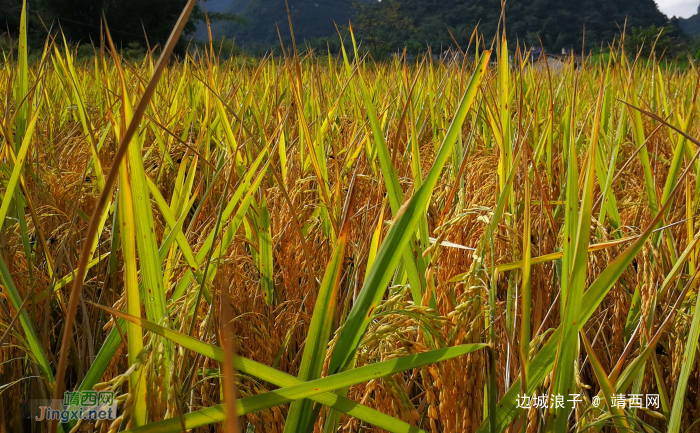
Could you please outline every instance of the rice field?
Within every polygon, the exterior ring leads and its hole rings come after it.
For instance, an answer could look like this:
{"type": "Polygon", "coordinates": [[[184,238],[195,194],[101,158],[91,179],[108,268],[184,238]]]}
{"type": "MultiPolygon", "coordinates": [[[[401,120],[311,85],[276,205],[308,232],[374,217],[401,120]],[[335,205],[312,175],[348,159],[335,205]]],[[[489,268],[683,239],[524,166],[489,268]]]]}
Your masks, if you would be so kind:
{"type": "Polygon", "coordinates": [[[697,431],[700,427],[698,348],[700,313],[697,309],[700,175],[696,65],[683,71],[664,59],[642,59],[614,44],[608,60],[575,65],[572,57],[554,65],[532,60],[522,47],[509,47],[504,35],[474,35],[465,55],[373,61],[349,34],[343,52],[330,56],[282,48],[261,59],[224,58],[214,50],[171,57],[183,20],[173,31],[175,38],[137,63],[120,56],[107,32],[86,62],[59,37],[47,41],[39,61],[29,63],[24,26],[16,56],[5,55],[0,73],[0,224],[0,432],[58,431],[141,432],[436,432],[697,431]],[[112,394],[117,413],[103,420],[38,420],[40,401],[64,402],[65,395],[94,396],[112,394]]]}

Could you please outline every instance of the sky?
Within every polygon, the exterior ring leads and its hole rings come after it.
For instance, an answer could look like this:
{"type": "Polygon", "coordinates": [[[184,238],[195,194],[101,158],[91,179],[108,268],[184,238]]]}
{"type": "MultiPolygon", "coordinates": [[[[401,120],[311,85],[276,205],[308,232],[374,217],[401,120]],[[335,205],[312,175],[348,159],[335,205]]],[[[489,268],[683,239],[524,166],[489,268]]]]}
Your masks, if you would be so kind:
{"type": "Polygon", "coordinates": [[[700,3],[700,0],[656,0],[660,10],[669,17],[676,16],[687,18],[695,14],[700,3]]]}

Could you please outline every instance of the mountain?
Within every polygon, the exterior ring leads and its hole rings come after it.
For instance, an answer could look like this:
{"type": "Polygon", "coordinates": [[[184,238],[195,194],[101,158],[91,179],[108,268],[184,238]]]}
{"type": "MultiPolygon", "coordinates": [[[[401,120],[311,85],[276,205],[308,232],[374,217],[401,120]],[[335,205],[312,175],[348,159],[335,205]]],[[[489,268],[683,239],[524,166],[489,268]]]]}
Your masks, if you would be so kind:
{"type": "MultiPolygon", "coordinates": [[[[288,22],[287,9],[284,0],[232,0],[225,12],[237,14],[244,19],[247,23],[227,23],[222,26],[219,34],[214,37],[220,38],[223,34],[228,39],[235,39],[237,45],[245,49],[258,52],[263,51],[270,47],[279,47],[279,39],[277,28],[285,44],[291,43],[291,37],[288,22]]],[[[356,0],[288,0],[289,8],[296,41],[299,44],[315,38],[333,36],[336,32],[334,23],[346,26],[352,14],[352,5],[356,0]]]]}
{"type": "Polygon", "coordinates": [[[226,12],[230,8],[237,9],[236,12],[240,12],[244,8],[248,1],[249,0],[205,0],[205,6],[208,12],[226,12]]]}
{"type": "MultiPolygon", "coordinates": [[[[250,1],[251,0],[205,0],[205,6],[208,13],[230,13],[240,15],[250,1]]],[[[208,35],[206,22],[201,22],[198,26],[194,36],[198,40],[205,41],[208,39],[208,35]]],[[[212,31],[212,37],[217,40],[222,34],[225,27],[228,23],[224,22],[216,22],[211,23],[212,31]]]]}
{"type": "Polygon", "coordinates": [[[695,36],[700,34],[700,6],[698,6],[698,10],[696,14],[688,18],[678,18],[678,24],[681,29],[690,35],[695,36]]]}
{"type": "MultiPolygon", "coordinates": [[[[358,9],[352,7],[356,0],[288,0],[297,45],[303,46],[304,42],[314,41],[324,48],[326,38],[334,39],[336,33],[335,24],[345,27],[351,18],[355,24],[359,19],[368,20],[367,32],[372,32],[373,22],[377,17],[377,26],[386,25],[392,28],[383,37],[385,49],[408,47],[410,51],[420,51],[429,46],[435,51],[454,44],[448,29],[461,46],[467,47],[474,28],[478,25],[488,44],[497,31],[501,9],[501,0],[400,0],[364,0],[363,19],[357,13],[358,9]],[[402,15],[383,20],[393,4],[396,8],[390,13],[402,15]]],[[[592,47],[611,42],[618,36],[623,28],[657,26],[662,27],[669,19],[659,11],[654,0],[515,0],[506,3],[506,29],[509,40],[525,42],[529,45],[539,45],[539,39],[550,50],[573,47],[578,52],[585,41],[587,47],[592,47]]],[[[271,47],[279,47],[278,27],[285,44],[291,42],[285,0],[228,0],[229,4],[223,11],[241,15],[247,23],[220,23],[213,38],[235,39],[238,46],[250,51],[259,52],[271,47]]],[[[207,4],[222,4],[223,0],[210,0],[207,4]]],[[[360,39],[367,35],[357,34],[360,39]]]]}
{"type": "MultiPolygon", "coordinates": [[[[584,42],[590,47],[614,40],[624,27],[647,27],[651,25],[663,26],[667,21],[666,16],[659,11],[654,0],[520,0],[507,2],[505,13],[507,34],[510,40],[524,41],[530,45],[539,45],[539,38],[547,48],[555,50],[572,47],[579,52],[584,42]]],[[[460,45],[467,44],[474,27],[478,24],[481,32],[488,39],[496,34],[500,9],[500,1],[458,0],[403,0],[402,4],[405,14],[413,18],[417,29],[416,35],[410,39],[430,44],[434,47],[452,44],[446,27],[450,29],[460,45]]]]}

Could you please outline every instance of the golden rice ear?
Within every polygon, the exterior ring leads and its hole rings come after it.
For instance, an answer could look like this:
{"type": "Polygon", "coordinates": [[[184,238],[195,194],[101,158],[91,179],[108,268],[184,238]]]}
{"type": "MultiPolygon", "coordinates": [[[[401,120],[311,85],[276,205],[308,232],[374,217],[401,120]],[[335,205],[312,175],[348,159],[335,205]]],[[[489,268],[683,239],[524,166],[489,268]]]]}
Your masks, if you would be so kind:
{"type": "MultiPolygon", "coordinates": [[[[112,194],[112,190],[117,178],[118,168],[127,153],[131,141],[138,129],[142,118],[148,106],[179,37],[196,2],[195,0],[189,0],[171,34],[164,48],[151,78],[135,110],[131,114],[131,101],[124,82],[124,75],[119,65],[120,58],[116,63],[123,93],[121,102],[122,108],[121,125],[125,125],[126,117],[130,117],[128,126],[119,136],[120,145],[113,160],[116,166],[109,173],[99,200],[90,222],[81,252],[66,314],[66,326],[63,333],[56,371],[56,385],[53,390],[53,400],[59,400],[64,389],[64,376],[66,371],[68,354],[78,302],[87,270],[87,264],[92,254],[92,244],[97,238],[103,215],[112,194]]],[[[142,268],[148,271],[142,277],[149,276],[147,304],[158,320],[166,316],[164,292],[162,284],[157,277],[160,269],[155,267],[157,250],[154,244],[155,240],[152,217],[142,167],[134,178],[136,182],[137,202],[140,202],[138,216],[147,228],[141,231],[136,241],[142,246],[142,258],[147,264],[142,268]]],[[[131,146],[138,154],[131,152],[132,167],[139,168],[141,160],[140,147],[131,146]]],[[[107,34],[112,53],[117,54],[108,29],[107,34]]],[[[55,433],[58,426],[58,421],[50,423],[50,432],[55,433]]]]}

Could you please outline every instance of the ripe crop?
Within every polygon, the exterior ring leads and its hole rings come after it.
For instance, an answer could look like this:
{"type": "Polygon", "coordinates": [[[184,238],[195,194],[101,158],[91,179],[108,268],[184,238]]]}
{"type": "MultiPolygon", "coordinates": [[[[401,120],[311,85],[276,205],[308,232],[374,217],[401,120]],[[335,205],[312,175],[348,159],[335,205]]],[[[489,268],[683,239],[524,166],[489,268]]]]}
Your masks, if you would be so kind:
{"type": "Polygon", "coordinates": [[[682,70],[660,59],[641,59],[613,44],[606,60],[532,60],[522,46],[510,50],[503,34],[491,42],[476,32],[465,55],[375,61],[361,52],[351,34],[337,57],[281,49],[261,59],[221,58],[214,49],[170,59],[171,43],[136,63],[120,56],[105,31],[105,39],[87,62],[57,38],[48,40],[40,60],[28,63],[25,28],[16,59],[6,55],[0,75],[0,158],[0,339],[0,431],[22,431],[22,401],[63,397],[63,391],[113,390],[120,417],[110,421],[51,424],[54,428],[175,432],[214,425],[229,431],[393,431],[470,432],[600,430],[687,431],[697,417],[698,269],[698,148],[697,66],[682,70]],[[522,409],[524,396],[564,396],[562,403],[522,409]],[[634,395],[658,395],[659,407],[636,409],[631,403],[634,395]]]}

